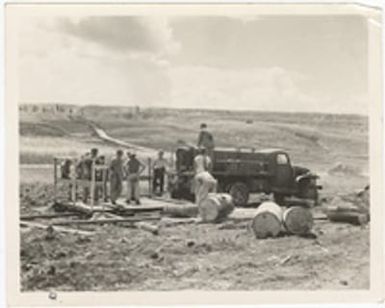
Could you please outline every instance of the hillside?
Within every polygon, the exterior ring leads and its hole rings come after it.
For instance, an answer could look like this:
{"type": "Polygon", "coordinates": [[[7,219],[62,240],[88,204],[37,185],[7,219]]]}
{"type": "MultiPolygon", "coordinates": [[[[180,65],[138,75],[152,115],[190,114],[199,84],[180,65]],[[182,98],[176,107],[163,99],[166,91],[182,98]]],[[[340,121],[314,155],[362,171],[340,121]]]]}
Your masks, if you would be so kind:
{"type": "Polygon", "coordinates": [[[54,156],[79,156],[93,147],[97,147],[110,158],[117,147],[105,143],[96,137],[89,125],[90,122],[105,130],[111,137],[144,147],[172,151],[179,139],[195,145],[200,123],[206,122],[214,135],[216,144],[220,146],[267,148],[282,148],[288,151],[292,159],[292,163],[306,166],[322,175],[327,185],[343,185],[334,177],[330,177],[329,170],[340,169],[347,172],[352,184],[358,188],[363,186],[367,180],[368,166],[368,118],[357,115],[344,115],[301,113],[285,113],[225,111],[217,110],[140,109],[133,107],[113,107],[88,106],[78,110],[77,115],[69,114],[21,114],[20,125],[21,164],[32,164],[51,163],[54,156]]]}

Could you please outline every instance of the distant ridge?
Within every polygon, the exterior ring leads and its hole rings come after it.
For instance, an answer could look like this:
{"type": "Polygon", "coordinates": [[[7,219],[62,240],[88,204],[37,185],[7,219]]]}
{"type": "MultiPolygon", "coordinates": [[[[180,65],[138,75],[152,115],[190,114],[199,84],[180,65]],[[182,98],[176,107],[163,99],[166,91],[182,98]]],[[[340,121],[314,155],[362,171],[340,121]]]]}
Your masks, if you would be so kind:
{"type": "Polygon", "coordinates": [[[108,110],[112,113],[113,112],[125,111],[134,114],[138,114],[143,111],[162,111],[175,112],[179,111],[188,112],[200,112],[206,114],[216,113],[217,114],[230,114],[234,115],[247,113],[251,115],[260,114],[294,115],[302,114],[305,115],[318,115],[345,117],[343,116],[349,117],[368,118],[368,115],[357,113],[337,113],[323,112],[293,111],[271,111],[243,109],[222,109],[186,107],[181,108],[164,106],[143,106],[143,107],[136,105],[109,105],[89,104],[83,105],[55,102],[21,102],[19,105],[19,110],[29,110],[33,109],[41,111],[45,109],[49,110],[57,108],[67,110],[71,109],[76,112],[85,114],[90,113],[94,113],[95,111],[108,110]]]}

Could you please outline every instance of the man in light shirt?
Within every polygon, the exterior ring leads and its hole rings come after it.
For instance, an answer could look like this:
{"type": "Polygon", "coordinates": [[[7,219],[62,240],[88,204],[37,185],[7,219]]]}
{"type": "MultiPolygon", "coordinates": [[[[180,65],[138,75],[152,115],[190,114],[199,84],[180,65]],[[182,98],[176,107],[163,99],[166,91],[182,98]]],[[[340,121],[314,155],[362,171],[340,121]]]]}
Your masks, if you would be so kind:
{"type": "Polygon", "coordinates": [[[153,192],[155,195],[157,192],[158,187],[159,189],[159,194],[162,195],[164,191],[164,180],[166,172],[168,168],[168,164],[167,160],[163,157],[164,153],[163,151],[159,151],[158,156],[158,158],[154,161],[153,168],[153,173],[154,173],[152,186],[153,192]]]}
{"type": "Polygon", "coordinates": [[[216,192],[217,186],[217,182],[213,176],[211,175],[209,171],[212,170],[212,162],[210,158],[207,154],[207,150],[204,148],[198,148],[198,154],[194,160],[194,171],[195,169],[194,185],[195,201],[199,208],[202,201],[205,200],[210,192],[216,192]]]}
{"type": "Polygon", "coordinates": [[[144,170],[145,166],[142,162],[137,159],[135,153],[127,153],[129,159],[126,164],[127,186],[127,196],[126,203],[130,205],[130,201],[134,201],[138,205],[140,205],[140,185],[139,178],[141,174],[144,170]]]}

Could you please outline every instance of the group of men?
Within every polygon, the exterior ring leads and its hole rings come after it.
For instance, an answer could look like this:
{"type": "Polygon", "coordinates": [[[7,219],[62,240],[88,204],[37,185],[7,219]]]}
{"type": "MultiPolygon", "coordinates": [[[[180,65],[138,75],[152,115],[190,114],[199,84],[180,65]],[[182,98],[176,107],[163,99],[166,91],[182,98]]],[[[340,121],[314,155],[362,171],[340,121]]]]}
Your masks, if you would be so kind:
{"type": "MultiPolygon", "coordinates": [[[[109,197],[113,205],[121,196],[123,189],[123,182],[126,181],[127,187],[126,204],[133,202],[138,205],[140,204],[140,176],[146,168],[145,164],[138,160],[134,152],[126,152],[127,158],[126,159],[123,150],[117,150],[115,156],[107,166],[105,156],[99,154],[98,149],[94,148],[90,152],[85,154],[74,167],[76,174],[76,178],[89,181],[93,179],[100,185],[95,185],[94,189],[93,200],[97,202],[102,194],[105,202],[109,197]],[[95,165],[95,172],[94,177],[92,176],[93,165],[95,165]],[[109,195],[107,192],[107,184],[109,181],[109,195]]],[[[214,145],[214,140],[212,134],[207,131],[207,125],[202,123],[198,139],[198,154],[194,160],[194,168],[195,172],[194,183],[194,191],[198,205],[206,197],[209,192],[216,190],[216,181],[211,175],[214,145]]],[[[152,186],[153,193],[161,195],[164,193],[165,177],[170,167],[168,162],[164,157],[164,152],[159,150],[157,159],[153,162],[152,169],[153,173],[152,186]]],[[[66,160],[62,166],[62,178],[71,178],[70,171],[72,167],[72,160],[66,160]]],[[[90,197],[90,185],[83,185],[83,202],[87,203],[90,197]]]]}
{"type": "MultiPolygon", "coordinates": [[[[111,162],[109,168],[110,192],[110,197],[112,204],[116,204],[117,199],[121,196],[123,185],[123,181],[127,180],[127,195],[126,202],[128,205],[132,201],[139,205],[140,203],[140,186],[139,184],[140,176],[146,167],[141,161],[137,159],[135,153],[128,153],[128,162],[123,159],[123,150],[117,150],[115,158],[111,162]]],[[[157,194],[157,189],[161,195],[164,191],[164,180],[166,172],[168,168],[168,161],[163,157],[164,155],[163,151],[159,151],[158,158],[154,161],[153,168],[154,175],[152,185],[153,183],[153,192],[157,194]]]]}

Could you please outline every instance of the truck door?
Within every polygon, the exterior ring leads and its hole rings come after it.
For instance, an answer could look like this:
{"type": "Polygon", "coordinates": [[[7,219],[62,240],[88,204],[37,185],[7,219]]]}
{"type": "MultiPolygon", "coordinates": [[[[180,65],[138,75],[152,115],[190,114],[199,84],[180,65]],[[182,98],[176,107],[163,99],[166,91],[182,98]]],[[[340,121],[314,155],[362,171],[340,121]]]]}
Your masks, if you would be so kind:
{"type": "Polygon", "coordinates": [[[291,188],[293,183],[294,183],[293,178],[293,172],[288,155],[285,153],[278,153],[275,157],[275,178],[274,185],[277,190],[283,190],[283,191],[287,190],[291,188]]]}

